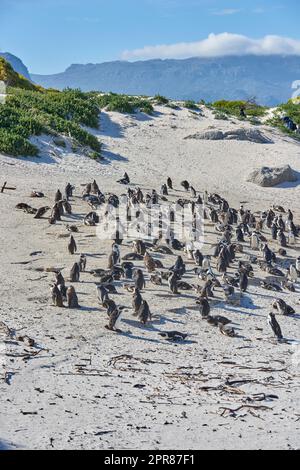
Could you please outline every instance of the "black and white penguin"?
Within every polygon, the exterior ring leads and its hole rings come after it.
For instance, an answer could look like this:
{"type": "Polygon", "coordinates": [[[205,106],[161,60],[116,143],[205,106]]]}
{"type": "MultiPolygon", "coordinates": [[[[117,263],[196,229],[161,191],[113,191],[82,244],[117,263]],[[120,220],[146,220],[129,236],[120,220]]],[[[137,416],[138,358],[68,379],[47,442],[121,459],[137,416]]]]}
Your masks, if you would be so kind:
{"type": "Polygon", "coordinates": [[[269,313],[268,318],[268,323],[272,329],[272,330],[274,334],[277,338],[278,340],[282,340],[283,338],[282,332],[279,324],[276,319],[276,317],[274,313],[269,313]]]}
{"type": "Polygon", "coordinates": [[[200,298],[197,302],[197,303],[199,306],[199,310],[202,317],[203,318],[205,318],[209,316],[210,312],[210,305],[207,299],[208,298],[200,298]]]}

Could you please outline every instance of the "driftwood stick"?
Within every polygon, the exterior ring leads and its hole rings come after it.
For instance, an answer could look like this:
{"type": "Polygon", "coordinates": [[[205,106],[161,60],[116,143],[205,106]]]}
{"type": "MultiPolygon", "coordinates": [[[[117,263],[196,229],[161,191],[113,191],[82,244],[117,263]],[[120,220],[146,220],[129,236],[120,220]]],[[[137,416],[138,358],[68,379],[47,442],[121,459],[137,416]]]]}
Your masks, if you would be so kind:
{"type": "Polygon", "coordinates": [[[3,193],[4,193],[5,190],[16,190],[16,188],[14,187],[8,187],[7,184],[7,180],[3,185],[0,192],[3,193]]]}
{"type": "Polygon", "coordinates": [[[234,416],[235,416],[237,412],[243,409],[254,410],[264,410],[262,411],[272,410],[273,408],[265,406],[246,405],[241,405],[241,406],[235,409],[224,407],[219,408],[219,411],[223,410],[222,411],[221,416],[224,416],[227,411],[228,413],[234,416]]]}

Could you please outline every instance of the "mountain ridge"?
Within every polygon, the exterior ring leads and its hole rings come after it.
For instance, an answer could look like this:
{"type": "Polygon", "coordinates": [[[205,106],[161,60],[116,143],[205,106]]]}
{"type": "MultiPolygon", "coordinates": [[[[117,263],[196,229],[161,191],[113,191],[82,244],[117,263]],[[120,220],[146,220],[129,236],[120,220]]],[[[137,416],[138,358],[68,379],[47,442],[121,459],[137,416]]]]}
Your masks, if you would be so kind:
{"type": "Polygon", "coordinates": [[[144,61],[130,62],[118,60],[96,64],[72,64],[64,72],[52,75],[42,75],[32,74],[32,79],[43,86],[60,89],[67,87],[80,88],[84,91],[96,90],[106,92],[153,96],[157,93],[165,95],[172,99],[187,99],[213,101],[220,99],[247,99],[255,95],[259,103],[272,106],[287,101],[292,95],[292,84],[295,80],[300,79],[300,57],[284,55],[279,56],[249,56],[230,56],[215,58],[165,59],[156,59],[144,61]]]}

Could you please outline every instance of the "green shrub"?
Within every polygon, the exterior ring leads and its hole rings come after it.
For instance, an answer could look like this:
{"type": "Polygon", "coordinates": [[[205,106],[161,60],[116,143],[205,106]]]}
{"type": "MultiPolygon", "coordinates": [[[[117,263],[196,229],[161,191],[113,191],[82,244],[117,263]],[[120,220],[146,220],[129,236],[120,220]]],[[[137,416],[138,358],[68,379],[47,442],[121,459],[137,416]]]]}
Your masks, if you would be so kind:
{"type": "Polygon", "coordinates": [[[244,109],[247,117],[261,117],[265,115],[267,108],[259,105],[253,102],[241,101],[231,101],[221,100],[213,103],[212,106],[217,110],[223,113],[234,116],[241,117],[240,115],[241,109],[244,109]]]}
{"type": "Polygon", "coordinates": [[[184,104],[185,108],[192,110],[197,110],[199,109],[196,103],[194,102],[196,101],[190,100],[186,100],[184,104]]]}
{"type": "Polygon", "coordinates": [[[109,111],[132,114],[136,112],[136,111],[140,111],[148,114],[152,114],[154,110],[152,105],[150,101],[146,98],[142,97],[136,97],[125,95],[119,95],[112,93],[101,95],[97,95],[96,93],[92,93],[101,109],[105,108],[109,111]]]}
{"type": "Polygon", "coordinates": [[[0,150],[5,153],[9,155],[17,156],[21,155],[26,156],[38,156],[38,149],[22,136],[15,133],[6,129],[0,129],[0,150]]]}
{"type": "Polygon", "coordinates": [[[62,93],[55,90],[45,91],[41,93],[37,91],[9,88],[9,94],[4,105],[0,105],[0,130],[6,130],[6,139],[0,142],[0,150],[7,153],[7,133],[14,136],[14,139],[10,139],[10,143],[9,147],[12,155],[32,155],[33,150],[29,141],[27,147],[23,142],[16,141],[15,137],[19,137],[26,140],[33,135],[38,135],[44,133],[56,136],[62,141],[59,135],[62,134],[72,138],[82,145],[90,147],[93,151],[100,151],[101,145],[97,138],[86,130],[82,128],[83,125],[94,128],[99,128],[99,119],[100,109],[96,99],[92,94],[84,93],[79,90],[66,89],[62,93]]]}
{"type": "Polygon", "coordinates": [[[104,158],[102,157],[100,152],[92,151],[94,152],[90,152],[88,155],[88,157],[92,159],[98,161],[96,160],[101,160],[104,158]]]}
{"type": "Polygon", "coordinates": [[[165,105],[169,103],[169,99],[168,99],[165,97],[158,94],[154,96],[154,101],[155,99],[156,104],[161,105],[165,105]]]}

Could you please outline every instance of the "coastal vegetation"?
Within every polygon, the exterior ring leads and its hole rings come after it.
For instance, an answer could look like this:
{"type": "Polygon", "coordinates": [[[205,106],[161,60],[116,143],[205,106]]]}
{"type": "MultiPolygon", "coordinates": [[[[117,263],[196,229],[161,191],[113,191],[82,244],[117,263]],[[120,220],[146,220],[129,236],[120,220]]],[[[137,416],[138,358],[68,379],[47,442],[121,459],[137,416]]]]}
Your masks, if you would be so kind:
{"type": "Polygon", "coordinates": [[[30,137],[46,133],[57,137],[66,136],[83,146],[88,147],[93,151],[101,152],[101,144],[96,137],[82,127],[86,126],[97,129],[99,125],[99,119],[100,109],[96,99],[93,95],[76,90],[67,89],[61,92],[54,90],[47,90],[36,86],[13,70],[11,66],[4,59],[0,59],[0,78],[7,86],[7,95],[4,103],[0,105],[0,151],[15,156],[38,156],[38,148],[29,141],[30,137]]]}
{"type": "Polygon", "coordinates": [[[229,115],[239,117],[241,116],[241,110],[244,110],[247,117],[262,117],[265,115],[267,108],[263,106],[256,104],[254,100],[245,101],[239,100],[241,101],[232,101],[220,100],[212,103],[212,108],[224,115],[229,115]]]}

